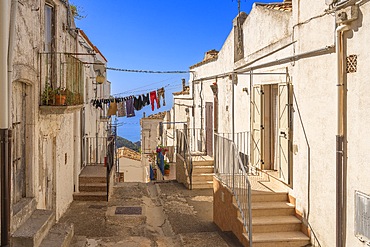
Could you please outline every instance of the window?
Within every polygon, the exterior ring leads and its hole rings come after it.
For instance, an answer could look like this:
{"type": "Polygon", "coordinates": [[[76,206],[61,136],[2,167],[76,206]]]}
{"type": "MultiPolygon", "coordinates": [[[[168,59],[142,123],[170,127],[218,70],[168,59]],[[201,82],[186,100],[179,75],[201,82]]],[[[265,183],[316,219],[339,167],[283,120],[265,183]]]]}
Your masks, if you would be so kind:
{"type": "Polygon", "coordinates": [[[54,25],[53,20],[54,22],[53,14],[54,16],[54,10],[52,6],[47,4],[45,6],[45,48],[44,46],[45,52],[51,52],[53,47],[54,25]]]}

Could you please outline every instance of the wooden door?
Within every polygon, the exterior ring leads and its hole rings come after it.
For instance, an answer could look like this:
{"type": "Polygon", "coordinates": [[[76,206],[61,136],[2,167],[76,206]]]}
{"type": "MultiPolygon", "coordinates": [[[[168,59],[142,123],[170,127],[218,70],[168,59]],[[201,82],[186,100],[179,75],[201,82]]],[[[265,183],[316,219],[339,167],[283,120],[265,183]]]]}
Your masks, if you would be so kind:
{"type": "Polygon", "coordinates": [[[206,102],[206,114],[205,112],[206,118],[206,127],[205,125],[206,133],[206,151],[207,155],[212,156],[213,156],[213,103],[211,102],[206,102]]]}
{"type": "Polygon", "coordinates": [[[27,137],[26,132],[27,116],[26,112],[27,106],[27,101],[26,84],[21,82],[15,82],[13,85],[13,96],[12,100],[13,104],[13,125],[12,123],[13,131],[13,146],[12,150],[13,168],[12,170],[13,174],[13,203],[19,202],[22,198],[26,197],[26,187],[27,181],[26,162],[26,143],[27,137]]]}

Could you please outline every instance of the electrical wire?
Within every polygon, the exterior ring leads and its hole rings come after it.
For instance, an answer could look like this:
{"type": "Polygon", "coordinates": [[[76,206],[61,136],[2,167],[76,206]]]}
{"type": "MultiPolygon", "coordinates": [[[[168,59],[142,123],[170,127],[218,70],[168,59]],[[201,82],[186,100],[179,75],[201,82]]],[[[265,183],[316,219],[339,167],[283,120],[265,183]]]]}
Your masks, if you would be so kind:
{"type": "Polygon", "coordinates": [[[116,68],[108,67],[105,69],[110,70],[122,72],[143,73],[147,73],[162,74],[180,74],[189,73],[189,71],[160,71],[146,70],[142,70],[126,69],[116,68]]]}

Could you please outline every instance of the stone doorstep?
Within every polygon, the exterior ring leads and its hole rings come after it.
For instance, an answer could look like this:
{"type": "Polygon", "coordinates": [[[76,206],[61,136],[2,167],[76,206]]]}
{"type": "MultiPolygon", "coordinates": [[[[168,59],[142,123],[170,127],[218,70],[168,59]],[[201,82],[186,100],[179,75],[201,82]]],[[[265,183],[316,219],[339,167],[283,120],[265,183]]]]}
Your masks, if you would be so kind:
{"type": "Polygon", "coordinates": [[[300,242],[305,242],[305,244],[309,244],[310,240],[309,237],[298,231],[293,231],[295,232],[281,232],[261,233],[253,233],[253,243],[267,243],[271,242],[276,244],[280,242],[281,243],[287,243],[287,242],[291,243],[295,241],[300,242]]]}
{"type": "Polygon", "coordinates": [[[71,243],[74,233],[74,226],[70,224],[58,223],[57,222],[50,230],[48,234],[42,242],[40,246],[41,247],[69,247],[71,243]]]}
{"type": "Polygon", "coordinates": [[[36,199],[34,198],[22,198],[20,202],[16,203],[13,207],[13,216],[12,223],[13,221],[11,232],[13,232],[21,226],[32,214],[36,209],[36,199]]]}
{"type": "Polygon", "coordinates": [[[80,192],[78,193],[74,193],[73,195],[73,199],[76,201],[106,201],[107,199],[107,192],[80,192]]]}
{"type": "Polygon", "coordinates": [[[103,192],[107,190],[107,186],[106,183],[81,183],[80,182],[79,187],[80,192],[103,192]]]}
{"type": "Polygon", "coordinates": [[[11,238],[12,247],[30,247],[39,246],[40,244],[48,233],[50,229],[55,223],[55,215],[52,211],[48,210],[35,210],[28,220],[16,230],[13,234],[11,238]]]}

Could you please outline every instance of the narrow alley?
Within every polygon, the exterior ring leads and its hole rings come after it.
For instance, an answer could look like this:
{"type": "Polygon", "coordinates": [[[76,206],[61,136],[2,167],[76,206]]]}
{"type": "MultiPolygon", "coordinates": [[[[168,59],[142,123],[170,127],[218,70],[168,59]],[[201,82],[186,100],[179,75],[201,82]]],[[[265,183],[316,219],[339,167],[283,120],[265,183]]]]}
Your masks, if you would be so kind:
{"type": "Polygon", "coordinates": [[[74,201],[69,209],[61,219],[59,223],[74,223],[74,236],[72,247],[117,247],[121,246],[132,247],[153,247],[182,246],[186,247],[195,246],[205,246],[236,247],[241,245],[233,234],[221,232],[213,222],[212,189],[194,190],[187,190],[183,185],[173,181],[158,183],[118,183],[109,202],[74,201]]]}

